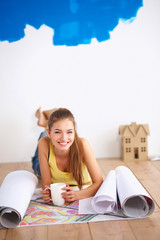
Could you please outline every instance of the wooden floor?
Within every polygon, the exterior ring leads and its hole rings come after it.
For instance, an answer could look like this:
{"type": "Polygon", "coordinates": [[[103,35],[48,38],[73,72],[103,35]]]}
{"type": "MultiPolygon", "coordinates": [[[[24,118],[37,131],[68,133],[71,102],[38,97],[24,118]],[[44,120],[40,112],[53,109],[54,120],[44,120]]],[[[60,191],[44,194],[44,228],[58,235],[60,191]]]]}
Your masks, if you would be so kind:
{"type": "MultiPolygon", "coordinates": [[[[114,240],[160,240],[160,161],[153,162],[149,161],[140,161],[124,162],[119,159],[98,159],[99,164],[103,175],[105,177],[109,171],[121,165],[129,167],[138,179],[150,194],[154,200],[156,204],[156,208],[154,213],[150,217],[143,219],[126,220],[98,222],[77,224],[69,224],[55,225],[45,226],[29,227],[10,229],[0,229],[0,240],[41,240],[82,240],[101,240],[105,239],[114,240]]],[[[5,177],[11,171],[23,169],[27,170],[32,171],[31,167],[31,163],[27,162],[28,163],[14,163],[0,164],[0,185],[5,177]]]]}

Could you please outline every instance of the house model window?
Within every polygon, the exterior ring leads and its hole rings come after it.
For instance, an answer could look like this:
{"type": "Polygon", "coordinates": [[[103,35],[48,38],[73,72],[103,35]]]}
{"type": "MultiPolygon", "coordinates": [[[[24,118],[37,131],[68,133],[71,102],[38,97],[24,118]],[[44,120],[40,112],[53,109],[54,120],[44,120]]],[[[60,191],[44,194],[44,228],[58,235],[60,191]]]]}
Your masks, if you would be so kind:
{"type": "Polygon", "coordinates": [[[146,138],[141,138],[141,142],[146,142],[146,138]]]}
{"type": "Polygon", "coordinates": [[[125,142],[126,140],[126,143],[131,143],[131,139],[130,138],[126,138],[125,142]]]}
{"type": "Polygon", "coordinates": [[[127,153],[131,152],[131,148],[126,148],[126,152],[129,152],[127,153]]]}
{"type": "Polygon", "coordinates": [[[146,148],[145,147],[141,147],[141,152],[146,152],[146,148]]]}
{"type": "Polygon", "coordinates": [[[148,146],[147,137],[150,133],[149,134],[149,129],[148,124],[142,124],[138,125],[134,122],[132,122],[131,125],[127,125],[121,126],[119,128],[119,134],[121,137],[122,141],[122,159],[125,161],[137,159],[140,160],[147,160],[148,158],[148,146]]]}

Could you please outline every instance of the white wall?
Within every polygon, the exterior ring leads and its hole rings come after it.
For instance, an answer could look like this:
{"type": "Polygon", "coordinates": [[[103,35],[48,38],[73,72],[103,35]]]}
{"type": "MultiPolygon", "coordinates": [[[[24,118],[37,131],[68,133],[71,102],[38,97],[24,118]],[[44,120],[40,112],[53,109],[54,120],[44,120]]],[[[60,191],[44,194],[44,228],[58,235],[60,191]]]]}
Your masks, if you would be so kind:
{"type": "Polygon", "coordinates": [[[49,109],[55,107],[67,107],[73,112],[77,121],[79,135],[88,139],[97,158],[121,157],[120,140],[118,133],[119,125],[128,124],[135,120],[138,124],[148,123],[150,128],[149,145],[149,155],[160,155],[160,43],[160,4],[159,0],[144,0],[144,6],[139,10],[137,18],[130,24],[120,22],[116,29],[111,33],[111,39],[105,42],[99,43],[95,40],[89,45],[82,45],[75,47],[55,46],[52,44],[53,30],[43,25],[38,31],[30,26],[26,26],[25,33],[25,37],[19,41],[11,43],[5,42],[0,42],[0,79],[1,89],[0,102],[1,106],[0,129],[0,162],[7,162],[30,161],[35,149],[39,134],[43,129],[36,125],[35,111],[40,105],[44,109],[49,109]]]}

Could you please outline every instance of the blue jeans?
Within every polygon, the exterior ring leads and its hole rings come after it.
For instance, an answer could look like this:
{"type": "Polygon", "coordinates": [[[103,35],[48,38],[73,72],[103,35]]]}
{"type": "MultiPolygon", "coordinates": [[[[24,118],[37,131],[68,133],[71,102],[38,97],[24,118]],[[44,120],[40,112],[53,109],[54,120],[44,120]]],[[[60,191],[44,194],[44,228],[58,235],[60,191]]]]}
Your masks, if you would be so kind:
{"type": "MultiPolygon", "coordinates": [[[[39,163],[38,154],[38,144],[34,155],[32,158],[32,167],[35,173],[38,177],[41,177],[40,167],[39,163]]],[[[47,132],[42,132],[39,137],[38,142],[39,140],[39,139],[43,137],[48,135],[47,132]]]]}

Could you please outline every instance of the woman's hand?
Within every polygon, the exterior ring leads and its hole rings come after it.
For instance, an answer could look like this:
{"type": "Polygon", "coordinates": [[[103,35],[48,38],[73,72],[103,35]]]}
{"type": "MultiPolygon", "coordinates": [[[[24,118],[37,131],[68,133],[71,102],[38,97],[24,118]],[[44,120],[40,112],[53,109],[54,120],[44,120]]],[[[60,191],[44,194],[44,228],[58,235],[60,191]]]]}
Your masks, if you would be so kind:
{"type": "Polygon", "coordinates": [[[42,191],[41,191],[44,202],[47,202],[45,203],[51,202],[51,193],[49,189],[45,189],[50,187],[46,186],[45,187],[42,191]]]}
{"type": "Polygon", "coordinates": [[[61,189],[66,191],[62,193],[62,197],[64,198],[66,202],[71,202],[77,200],[78,200],[77,195],[77,191],[75,191],[67,184],[65,185],[67,186],[61,189]]]}

